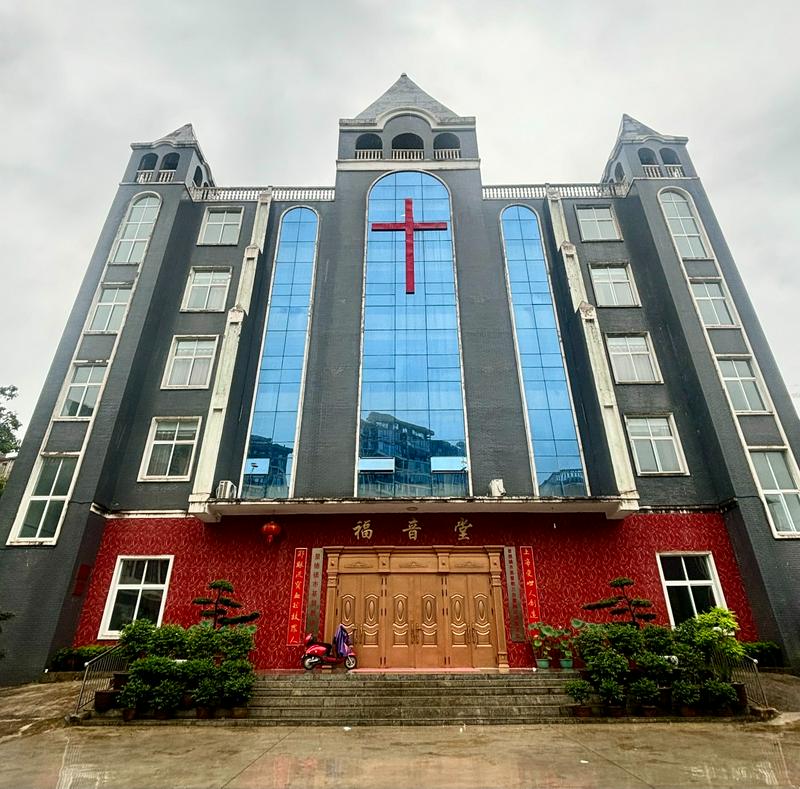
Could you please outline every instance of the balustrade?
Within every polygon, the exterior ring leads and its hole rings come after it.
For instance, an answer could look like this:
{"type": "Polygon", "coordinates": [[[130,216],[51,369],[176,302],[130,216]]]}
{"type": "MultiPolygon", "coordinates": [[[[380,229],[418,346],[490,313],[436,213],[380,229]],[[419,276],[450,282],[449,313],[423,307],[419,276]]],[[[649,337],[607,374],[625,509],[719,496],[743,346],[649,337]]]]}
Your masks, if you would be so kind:
{"type": "Polygon", "coordinates": [[[141,184],[148,183],[152,182],[153,178],[154,172],[153,170],[142,170],[137,172],[136,177],[136,182],[141,184]]]}
{"type": "Polygon", "coordinates": [[[453,148],[449,149],[434,149],[434,158],[438,160],[446,160],[461,159],[461,150],[458,148],[453,148]]]}
{"type": "Polygon", "coordinates": [[[422,160],[424,157],[424,151],[421,149],[392,149],[392,159],[399,160],[422,160]]]}
{"type": "Polygon", "coordinates": [[[157,183],[171,183],[174,179],[175,171],[170,170],[158,172],[157,183]]]}
{"type": "Polygon", "coordinates": [[[643,164],[642,166],[645,177],[650,178],[662,178],[662,173],[659,165],[643,164]]]}
{"type": "Polygon", "coordinates": [[[355,154],[355,159],[362,160],[379,160],[383,158],[383,151],[380,149],[356,149],[355,154]]]}
{"type": "Polygon", "coordinates": [[[666,173],[666,177],[673,178],[681,178],[685,177],[684,170],[682,165],[668,164],[664,166],[666,173]]]}

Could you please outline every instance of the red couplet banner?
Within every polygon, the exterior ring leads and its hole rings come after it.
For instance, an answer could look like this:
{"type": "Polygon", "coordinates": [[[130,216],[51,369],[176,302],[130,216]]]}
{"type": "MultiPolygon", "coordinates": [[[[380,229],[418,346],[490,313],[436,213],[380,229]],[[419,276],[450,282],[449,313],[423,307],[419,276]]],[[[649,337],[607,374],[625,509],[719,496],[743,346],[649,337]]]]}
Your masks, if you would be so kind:
{"type": "Polygon", "coordinates": [[[533,550],[531,546],[520,546],[520,553],[521,557],[523,585],[525,603],[528,624],[541,621],[538,588],[536,580],[533,550]]]}
{"type": "Polygon", "coordinates": [[[296,548],[294,554],[292,581],[290,589],[290,597],[288,627],[287,645],[292,646],[302,645],[303,633],[303,618],[305,587],[305,578],[308,559],[308,548],[296,548]]]}

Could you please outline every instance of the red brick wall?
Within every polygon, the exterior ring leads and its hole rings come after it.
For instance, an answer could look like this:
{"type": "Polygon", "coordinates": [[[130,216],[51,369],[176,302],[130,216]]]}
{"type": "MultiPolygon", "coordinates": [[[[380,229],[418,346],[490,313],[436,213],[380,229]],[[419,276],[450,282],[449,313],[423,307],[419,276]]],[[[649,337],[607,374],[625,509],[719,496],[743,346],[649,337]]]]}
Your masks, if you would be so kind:
{"type": "MultiPolygon", "coordinates": [[[[221,523],[208,525],[192,518],[118,519],[107,522],[74,644],[95,643],[118,554],[175,556],[163,621],[188,625],[198,621],[197,608],[190,603],[214,578],[226,578],[234,583],[238,597],[249,610],[261,610],[255,657],[257,667],[298,667],[301,647],[286,647],[290,579],[294,547],[335,545],[458,545],[454,528],[460,514],[416,516],[422,528],[416,544],[402,534],[410,516],[380,515],[370,517],[374,535],[370,542],[356,540],[352,530],[359,516],[298,516],[278,518],[284,534],[270,547],[259,530],[268,517],[224,519],[221,523]]],[[[716,514],[637,514],[622,521],[609,521],[599,515],[471,515],[470,545],[533,545],[542,619],[561,626],[582,613],[580,605],[608,594],[607,580],[625,574],[636,580],[635,594],[653,599],[659,623],[669,623],[656,561],[657,551],[712,551],[727,606],[738,613],[744,639],[758,637],[722,517],[716,514]]],[[[531,665],[528,645],[508,643],[511,666],[531,665]]],[[[605,615],[596,611],[598,622],[605,615]]]]}

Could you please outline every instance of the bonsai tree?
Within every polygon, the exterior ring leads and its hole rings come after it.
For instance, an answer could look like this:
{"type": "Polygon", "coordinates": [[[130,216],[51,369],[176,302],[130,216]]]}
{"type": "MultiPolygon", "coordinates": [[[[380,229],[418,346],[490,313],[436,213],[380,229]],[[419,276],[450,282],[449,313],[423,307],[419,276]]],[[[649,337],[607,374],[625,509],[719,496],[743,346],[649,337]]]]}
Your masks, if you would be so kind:
{"type": "Polygon", "coordinates": [[[634,580],[626,577],[618,577],[609,581],[609,586],[613,589],[617,590],[617,594],[583,605],[583,610],[602,610],[609,609],[610,616],[619,617],[621,621],[637,628],[641,627],[642,623],[654,620],[656,615],[643,609],[652,608],[653,604],[649,599],[630,597],[626,589],[634,585],[634,580]]]}
{"type": "Polygon", "coordinates": [[[244,624],[253,621],[260,616],[260,612],[252,612],[248,614],[231,615],[233,611],[243,609],[243,604],[233,599],[234,587],[230,581],[223,579],[218,579],[211,582],[208,587],[211,591],[213,596],[202,596],[194,599],[193,603],[200,606],[204,606],[200,613],[201,618],[211,621],[213,629],[226,625],[244,624]]]}

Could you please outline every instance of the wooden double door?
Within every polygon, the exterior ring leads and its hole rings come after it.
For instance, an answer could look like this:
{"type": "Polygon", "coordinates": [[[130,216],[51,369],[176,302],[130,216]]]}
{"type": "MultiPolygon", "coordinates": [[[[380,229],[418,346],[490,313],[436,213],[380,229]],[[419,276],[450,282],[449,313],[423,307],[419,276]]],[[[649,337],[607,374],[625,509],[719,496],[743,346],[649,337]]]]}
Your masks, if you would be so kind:
{"type": "Polygon", "coordinates": [[[328,595],[326,611],[326,635],[330,636],[340,622],[353,634],[360,667],[393,669],[416,668],[508,668],[499,569],[500,550],[439,548],[425,549],[378,548],[372,550],[328,549],[328,595]]]}

